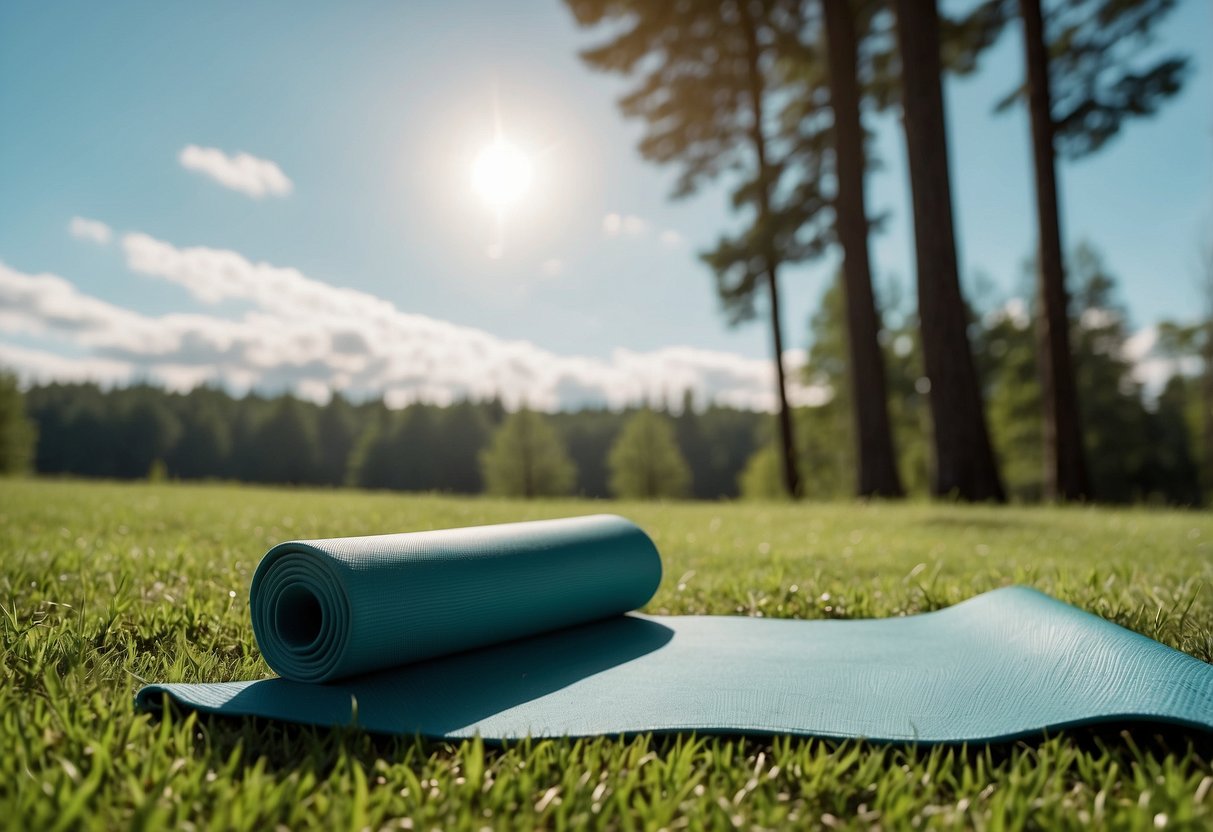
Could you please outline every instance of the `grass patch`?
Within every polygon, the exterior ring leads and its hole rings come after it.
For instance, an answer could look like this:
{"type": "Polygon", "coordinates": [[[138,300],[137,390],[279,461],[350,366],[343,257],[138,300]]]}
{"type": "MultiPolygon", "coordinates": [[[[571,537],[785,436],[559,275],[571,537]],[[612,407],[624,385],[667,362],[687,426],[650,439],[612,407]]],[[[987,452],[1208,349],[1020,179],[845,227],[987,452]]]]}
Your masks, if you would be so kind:
{"type": "Polygon", "coordinates": [[[265,676],[248,619],[247,587],[262,552],[284,539],[368,534],[612,511],[627,515],[652,533],[663,555],[666,579],[646,612],[731,614],[805,618],[894,616],[936,609],[1011,582],[1030,585],[1207,661],[1213,660],[1213,517],[1196,512],[843,504],[783,505],[533,502],[217,486],[12,481],[0,483],[0,640],[4,654],[0,710],[0,824],[35,829],[133,827],[418,829],[576,827],[588,824],[624,829],[828,827],[1082,826],[1207,828],[1213,824],[1213,780],[1208,739],[1152,730],[1075,732],[1004,746],[924,749],[784,738],[766,741],[685,736],[526,741],[493,750],[476,741],[441,743],[173,714],[157,720],[133,711],[133,692],[146,681],[218,681],[265,676]]]}

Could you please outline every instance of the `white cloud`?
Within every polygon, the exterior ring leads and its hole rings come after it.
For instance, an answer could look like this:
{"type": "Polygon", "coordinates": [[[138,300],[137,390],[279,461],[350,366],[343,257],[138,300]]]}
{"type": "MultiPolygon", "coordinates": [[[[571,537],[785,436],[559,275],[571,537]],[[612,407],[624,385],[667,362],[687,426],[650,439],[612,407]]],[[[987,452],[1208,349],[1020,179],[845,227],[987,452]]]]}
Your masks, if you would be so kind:
{"type": "Polygon", "coordinates": [[[230,156],[220,149],[203,147],[191,144],[182,149],[179,155],[179,162],[184,168],[204,174],[225,187],[245,194],[254,198],[269,196],[285,196],[291,193],[293,184],[276,163],[270,160],[262,159],[243,152],[230,156]]]}
{"type": "Polygon", "coordinates": [[[1148,398],[1154,399],[1161,393],[1172,376],[1179,374],[1189,376],[1198,375],[1202,369],[1201,359],[1195,355],[1177,356],[1162,354],[1158,349],[1158,330],[1156,326],[1147,326],[1127,338],[1124,344],[1123,355],[1133,364],[1132,375],[1134,380],[1141,384],[1148,398]]]}
{"type": "MultiPolygon", "coordinates": [[[[604,215],[602,222],[602,230],[605,236],[611,238],[647,238],[653,229],[649,221],[636,215],[617,212],[611,212],[604,215]]],[[[680,247],[686,242],[684,236],[679,232],[673,229],[664,229],[656,234],[656,239],[664,246],[671,249],[680,247]]]]}
{"type": "Polygon", "coordinates": [[[667,229],[660,232],[659,239],[663,245],[672,248],[680,247],[685,241],[683,235],[672,229],[667,229]]]}
{"type": "MultiPolygon", "coordinates": [[[[106,384],[149,378],[176,390],[211,381],[234,390],[287,390],[321,401],[332,388],[356,395],[383,395],[396,407],[418,399],[443,403],[463,397],[501,396],[511,407],[522,403],[548,410],[586,405],[620,406],[645,400],[678,400],[688,388],[698,401],[769,411],[775,409],[774,369],[770,361],[680,345],[644,352],[619,348],[605,358],[554,354],[529,342],[502,339],[484,331],[402,311],[381,297],[315,280],[296,269],[251,261],[236,252],[205,247],[182,248],[137,232],[121,238],[129,268],[141,275],[178,284],[203,304],[238,303],[246,307],[237,319],[201,313],[146,316],[81,292],[74,284],[54,274],[25,274],[0,263],[0,331],[38,344],[37,348],[0,342],[0,363],[14,368],[28,381],[92,379],[106,384]]],[[[1195,373],[1200,369],[1196,358],[1180,360],[1157,354],[1157,329],[1148,327],[1130,336],[1123,349],[1148,395],[1156,395],[1174,372],[1195,373]]],[[[802,350],[789,350],[784,357],[794,405],[817,405],[830,399],[828,388],[800,383],[797,372],[806,359],[802,350]]],[[[1001,313],[1017,318],[1023,310],[1010,305],[1001,313]]]]}
{"type": "Polygon", "coordinates": [[[1147,326],[1127,338],[1124,343],[1124,351],[1125,357],[1136,363],[1146,359],[1156,348],[1158,340],[1158,332],[1157,327],[1147,326]]]}
{"type": "Polygon", "coordinates": [[[0,343],[0,366],[15,371],[24,383],[73,382],[95,382],[105,386],[130,382],[132,378],[132,367],[129,363],[92,358],[72,358],[48,352],[0,343]]]}
{"type": "Polygon", "coordinates": [[[147,326],[147,320],[141,315],[80,293],[75,286],[62,278],[50,274],[28,275],[12,269],[0,262],[0,330],[37,336],[46,335],[70,336],[73,341],[85,346],[111,346],[124,342],[145,339],[153,345],[156,341],[156,332],[147,326]]]}
{"type": "Polygon", "coordinates": [[[1078,323],[1080,327],[1089,330],[1101,329],[1115,325],[1121,320],[1121,314],[1115,310],[1102,307],[1092,307],[1082,310],[1079,316],[1078,323]]]}
{"type": "Polygon", "coordinates": [[[1027,302],[1022,298],[1014,297],[1009,299],[1001,306],[988,312],[984,317],[985,326],[993,326],[1005,320],[1009,320],[1016,329],[1026,329],[1031,323],[1027,302]]]}
{"type": "MultiPolygon", "coordinates": [[[[143,315],[84,294],[63,278],[51,274],[28,275],[0,265],[0,332],[21,333],[44,340],[48,349],[85,351],[86,361],[102,361],[111,375],[120,367],[135,377],[156,379],[177,389],[212,380],[236,389],[290,390],[318,399],[335,387],[353,395],[382,394],[395,406],[419,399],[442,403],[465,397],[501,396],[510,407],[523,403],[546,410],[592,404],[615,406],[667,397],[675,401],[689,388],[698,400],[764,410],[775,408],[774,369],[769,361],[685,346],[646,352],[618,349],[607,358],[557,355],[528,342],[502,339],[483,331],[401,311],[380,297],[314,280],[295,269],[251,262],[236,252],[202,247],[180,248],[140,233],[122,238],[129,267],[142,275],[177,283],[202,303],[243,302],[249,308],[236,320],[209,314],[143,315]]],[[[793,383],[792,398],[799,403],[819,403],[829,396],[824,389],[793,383]]],[[[803,354],[791,351],[785,358],[791,371],[803,362],[803,354]]],[[[64,368],[25,360],[43,374],[64,368]]]]}
{"type": "Polygon", "coordinates": [[[68,231],[72,237],[102,245],[106,245],[112,240],[112,232],[109,226],[102,222],[74,215],[69,222],[68,231]]]}
{"type": "Polygon", "coordinates": [[[649,227],[648,222],[642,218],[635,215],[612,212],[605,215],[602,222],[603,233],[609,237],[638,237],[647,234],[649,227]]]}
{"type": "Polygon", "coordinates": [[[641,218],[631,215],[625,215],[622,219],[622,230],[625,235],[632,236],[638,236],[646,234],[648,230],[648,222],[641,218]]]}
{"type": "MultiPolygon", "coordinates": [[[[1147,400],[1156,399],[1171,378],[1178,374],[1192,376],[1201,372],[1201,362],[1198,356],[1173,356],[1160,352],[1158,348],[1159,335],[1157,326],[1146,326],[1131,334],[1118,347],[1118,355],[1131,365],[1130,375],[1134,381],[1141,385],[1147,400]]],[[[1027,303],[1022,298],[1012,298],[1002,306],[988,313],[985,319],[987,326],[1008,319],[1021,329],[1031,326],[1031,321],[1027,303]]],[[[1112,309],[1094,307],[1083,310],[1079,316],[1077,325],[1088,330],[1096,330],[1111,326],[1121,321],[1121,313],[1112,309]]]]}
{"type": "Polygon", "coordinates": [[[542,263],[540,269],[543,275],[547,277],[559,277],[563,272],[564,268],[564,264],[562,260],[558,258],[549,258],[542,263]]]}

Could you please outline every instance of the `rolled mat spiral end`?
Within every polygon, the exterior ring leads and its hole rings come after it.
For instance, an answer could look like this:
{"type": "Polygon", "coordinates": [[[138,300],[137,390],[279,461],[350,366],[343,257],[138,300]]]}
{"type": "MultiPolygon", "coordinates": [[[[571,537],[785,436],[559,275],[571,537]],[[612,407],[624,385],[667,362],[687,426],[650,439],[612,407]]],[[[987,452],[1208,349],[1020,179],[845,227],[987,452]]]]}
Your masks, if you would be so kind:
{"type": "Polygon", "coordinates": [[[250,591],[250,603],[254,632],[265,661],[278,675],[304,682],[323,682],[334,678],[348,647],[351,625],[349,600],[331,562],[303,544],[284,543],[271,550],[262,561],[255,574],[250,591]]]}

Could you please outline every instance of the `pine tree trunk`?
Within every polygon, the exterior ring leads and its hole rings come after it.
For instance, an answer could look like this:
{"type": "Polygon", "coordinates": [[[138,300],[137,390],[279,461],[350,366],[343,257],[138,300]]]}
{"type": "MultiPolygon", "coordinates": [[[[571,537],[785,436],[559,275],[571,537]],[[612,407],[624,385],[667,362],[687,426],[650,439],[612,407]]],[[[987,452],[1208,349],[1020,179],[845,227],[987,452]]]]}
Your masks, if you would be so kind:
{"type": "Polygon", "coordinates": [[[1037,348],[1043,410],[1044,494],[1047,500],[1081,500],[1089,494],[1077,391],[1070,344],[1068,298],[1065,281],[1056,177],[1049,65],[1040,0],[1019,0],[1023,20],[1028,99],[1034,162],[1039,242],[1038,253],[1038,307],[1036,317],[1037,348]]]}
{"type": "Polygon", "coordinates": [[[938,496],[953,496],[970,501],[1006,500],[987,432],[981,393],[967,335],[967,313],[960,288],[954,233],[942,84],[938,13],[935,0],[896,0],[897,33],[902,66],[904,122],[913,204],[919,315],[925,371],[931,386],[929,398],[933,422],[934,466],[931,491],[938,496]]]}
{"type": "Polygon", "coordinates": [[[767,272],[769,286],[771,327],[775,367],[777,372],[777,384],[779,403],[779,421],[783,452],[783,470],[785,487],[789,496],[797,500],[801,495],[801,490],[790,406],[788,401],[785,373],[782,358],[784,350],[782,338],[777,272],[776,266],[771,265],[767,272]]]}
{"type": "Polygon", "coordinates": [[[754,23],[745,2],[739,3],[739,13],[747,48],[748,87],[751,115],[750,136],[757,166],[759,183],[757,207],[758,214],[757,221],[767,239],[764,255],[769,293],[770,322],[777,380],[778,416],[782,448],[784,484],[788,495],[794,499],[799,499],[801,492],[797,455],[783,361],[783,344],[778,283],[778,269],[779,257],[769,234],[770,201],[772,188],[764,128],[764,94],[765,85],[761,63],[761,52],[754,23]]]}
{"type": "MultiPolygon", "coordinates": [[[[1201,385],[1202,418],[1202,452],[1204,495],[1206,503],[1213,499],[1213,309],[1206,313],[1209,316],[1205,323],[1201,350],[1203,361],[1201,385]]],[[[1213,303],[1213,250],[1206,268],[1210,270],[1206,277],[1205,291],[1209,295],[1206,302],[1213,303]]]]}
{"type": "Polygon", "coordinates": [[[852,393],[858,472],[856,485],[859,496],[899,497],[904,495],[898,474],[888,414],[884,360],[879,341],[879,321],[872,289],[864,183],[865,168],[864,137],[859,106],[857,70],[857,48],[853,14],[849,0],[822,0],[828,47],[831,105],[833,110],[837,187],[835,202],[836,232],[844,253],[843,265],[849,356],[849,380],[852,393]]]}
{"type": "Polygon", "coordinates": [[[535,495],[535,488],[533,474],[533,463],[536,452],[533,443],[533,437],[530,429],[531,423],[529,414],[523,413],[519,418],[521,419],[522,437],[523,488],[525,499],[532,499],[535,495]]]}

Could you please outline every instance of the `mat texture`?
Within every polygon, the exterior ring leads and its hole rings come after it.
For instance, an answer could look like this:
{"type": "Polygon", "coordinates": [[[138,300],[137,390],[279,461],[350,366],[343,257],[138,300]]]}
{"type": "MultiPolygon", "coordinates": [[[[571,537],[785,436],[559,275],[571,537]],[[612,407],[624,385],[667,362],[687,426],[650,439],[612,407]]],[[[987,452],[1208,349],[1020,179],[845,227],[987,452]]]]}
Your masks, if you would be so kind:
{"type": "Polygon", "coordinates": [[[325,726],[357,725],[374,732],[452,738],[478,734],[487,739],[683,731],[750,734],[788,734],[944,743],[1010,739],[1060,727],[1099,722],[1154,721],[1213,731],[1213,666],[1025,587],[1002,588],[935,613],[881,620],[805,621],[707,616],[653,617],[627,613],[650,600],[661,578],[660,558],[648,536],[622,517],[601,516],[408,534],[284,543],[267,552],[252,581],[251,608],[255,633],[264,658],[282,678],[229,683],[151,685],[138,692],[138,704],[155,709],[168,697],[196,710],[325,726]]]}

